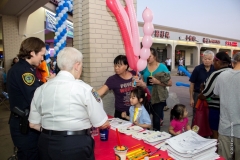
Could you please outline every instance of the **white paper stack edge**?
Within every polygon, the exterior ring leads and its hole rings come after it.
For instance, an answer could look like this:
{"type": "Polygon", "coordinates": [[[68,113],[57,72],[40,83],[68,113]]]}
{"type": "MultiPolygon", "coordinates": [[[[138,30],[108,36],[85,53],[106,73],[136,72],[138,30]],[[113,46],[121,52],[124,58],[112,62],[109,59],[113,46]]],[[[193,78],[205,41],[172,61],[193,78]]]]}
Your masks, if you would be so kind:
{"type": "Polygon", "coordinates": [[[112,118],[108,119],[108,120],[111,126],[111,129],[116,130],[117,127],[119,130],[119,128],[128,127],[132,125],[133,124],[129,121],[124,120],[117,118],[112,118]]]}
{"type": "Polygon", "coordinates": [[[132,134],[132,137],[136,139],[141,140],[145,137],[150,136],[150,135],[155,133],[155,131],[147,130],[143,130],[145,131],[142,131],[135,133],[132,134]]]}
{"type": "Polygon", "coordinates": [[[156,131],[156,132],[148,136],[141,138],[145,141],[144,142],[150,145],[154,146],[162,142],[163,142],[171,137],[171,136],[170,134],[166,132],[162,132],[156,131]]]}
{"type": "Polygon", "coordinates": [[[213,139],[207,139],[200,136],[195,132],[191,130],[188,131],[183,133],[179,135],[166,140],[167,146],[167,151],[169,155],[170,156],[175,159],[180,160],[214,160],[220,157],[219,156],[219,155],[215,153],[216,150],[217,140],[213,139]]]}
{"type": "Polygon", "coordinates": [[[131,126],[129,127],[122,127],[118,129],[120,133],[127,134],[125,135],[130,135],[135,134],[144,130],[142,127],[136,126],[131,126]]]}

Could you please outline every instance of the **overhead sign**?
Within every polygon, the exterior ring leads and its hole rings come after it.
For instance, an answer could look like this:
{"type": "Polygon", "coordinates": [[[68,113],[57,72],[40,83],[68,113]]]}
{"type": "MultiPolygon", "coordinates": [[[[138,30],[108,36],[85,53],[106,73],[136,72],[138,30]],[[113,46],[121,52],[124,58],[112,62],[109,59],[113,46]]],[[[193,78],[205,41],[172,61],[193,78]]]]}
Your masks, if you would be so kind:
{"type": "Polygon", "coordinates": [[[203,38],[203,43],[211,43],[220,44],[220,40],[211,39],[209,38],[203,38]]]}
{"type": "MultiPolygon", "coordinates": [[[[56,28],[56,22],[55,13],[53,13],[49,11],[46,10],[46,29],[51,30],[49,31],[55,32],[56,28]]],[[[67,37],[71,37],[72,38],[74,37],[73,33],[74,33],[73,23],[67,20],[67,37]]]]}
{"type": "Polygon", "coordinates": [[[193,42],[197,41],[196,37],[191,35],[187,35],[184,37],[185,36],[180,36],[179,39],[180,40],[193,41],[193,42]]]}
{"type": "Polygon", "coordinates": [[[238,42],[226,41],[225,44],[226,46],[230,46],[237,47],[238,46],[238,42]]]}
{"type": "Polygon", "coordinates": [[[158,30],[154,30],[153,35],[154,37],[159,38],[165,38],[169,39],[170,37],[170,33],[166,31],[158,30]]]}

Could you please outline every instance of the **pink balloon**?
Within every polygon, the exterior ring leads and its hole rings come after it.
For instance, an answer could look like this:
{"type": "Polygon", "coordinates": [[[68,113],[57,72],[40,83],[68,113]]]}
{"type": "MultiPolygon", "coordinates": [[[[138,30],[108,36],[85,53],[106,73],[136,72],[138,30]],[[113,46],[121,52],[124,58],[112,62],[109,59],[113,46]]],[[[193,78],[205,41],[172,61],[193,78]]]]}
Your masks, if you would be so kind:
{"type": "Polygon", "coordinates": [[[137,21],[135,9],[133,4],[133,0],[125,0],[125,1],[127,5],[126,9],[127,11],[128,16],[130,21],[132,36],[132,43],[134,51],[134,55],[137,56],[139,56],[140,52],[140,41],[139,39],[140,35],[139,37],[138,23],[137,21]]]}
{"type": "Polygon", "coordinates": [[[144,22],[151,22],[153,18],[153,14],[151,10],[148,8],[146,8],[143,13],[142,15],[144,22]]]}
{"type": "Polygon", "coordinates": [[[142,38],[142,43],[143,47],[148,48],[150,48],[152,45],[152,37],[147,35],[144,35],[143,40],[142,38]]]}
{"type": "MultiPolygon", "coordinates": [[[[123,41],[124,41],[124,45],[127,58],[130,68],[136,71],[137,71],[137,65],[138,57],[133,54],[134,53],[133,48],[131,43],[131,39],[128,30],[127,23],[128,22],[124,21],[124,17],[121,13],[121,11],[118,5],[117,0],[106,0],[106,4],[108,8],[109,8],[116,18],[118,25],[119,26],[123,41]]],[[[124,10],[123,7],[122,10],[124,10]]]]}
{"type": "Polygon", "coordinates": [[[143,24],[145,25],[143,27],[144,35],[152,35],[153,31],[154,31],[154,27],[152,23],[148,22],[147,22],[143,24]]]}
{"type": "Polygon", "coordinates": [[[144,70],[145,69],[147,65],[147,61],[143,59],[139,59],[137,63],[137,70],[140,71],[144,70]]]}
{"type": "Polygon", "coordinates": [[[149,58],[150,54],[150,48],[147,48],[143,47],[140,51],[140,58],[146,60],[149,58]]]}
{"type": "Polygon", "coordinates": [[[131,30],[130,21],[128,17],[127,10],[128,10],[127,7],[125,8],[122,6],[119,0],[115,0],[117,6],[118,6],[117,10],[118,8],[118,11],[124,19],[124,22],[127,27],[128,34],[130,35],[130,40],[132,45],[132,35],[131,37],[132,33],[131,30]]]}

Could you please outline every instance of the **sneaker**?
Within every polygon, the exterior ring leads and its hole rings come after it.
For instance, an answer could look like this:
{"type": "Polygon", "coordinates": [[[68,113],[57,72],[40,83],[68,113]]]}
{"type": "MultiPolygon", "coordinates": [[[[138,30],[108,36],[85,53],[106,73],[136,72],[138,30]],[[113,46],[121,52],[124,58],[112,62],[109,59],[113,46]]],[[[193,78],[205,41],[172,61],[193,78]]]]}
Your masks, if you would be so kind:
{"type": "Polygon", "coordinates": [[[160,126],[163,126],[163,122],[165,121],[161,120],[160,122],[160,126]]]}
{"type": "Polygon", "coordinates": [[[163,110],[166,111],[170,108],[166,106],[165,106],[163,110]]]}

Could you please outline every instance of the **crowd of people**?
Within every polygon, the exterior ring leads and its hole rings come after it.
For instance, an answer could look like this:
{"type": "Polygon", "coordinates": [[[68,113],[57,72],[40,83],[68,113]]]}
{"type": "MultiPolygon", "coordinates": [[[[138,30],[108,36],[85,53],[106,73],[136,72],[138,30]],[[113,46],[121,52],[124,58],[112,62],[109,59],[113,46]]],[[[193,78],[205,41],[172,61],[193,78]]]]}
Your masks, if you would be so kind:
{"type": "MultiPolygon", "coordinates": [[[[49,68],[44,60],[46,50],[44,42],[38,38],[31,37],[24,40],[21,45],[17,56],[19,61],[15,63],[15,58],[11,68],[7,74],[7,88],[10,104],[11,114],[9,122],[11,135],[14,144],[18,149],[17,155],[19,160],[32,159],[40,159],[45,160],[56,159],[60,160],[65,159],[77,160],[94,159],[94,141],[90,133],[90,128],[94,127],[102,129],[109,129],[110,125],[108,121],[108,117],[103,107],[103,103],[101,97],[112,90],[115,97],[114,107],[115,107],[114,117],[126,120],[145,129],[149,129],[160,131],[164,118],[164,107],[167,106],[166,102],[169,93],[167,87],[173,86],[170,74],[171,70],[171,59],[167,58],[166,63],[159,63],[157,53],[154,47],[150,49],[151,53],[147,61],[147,65],[145,69],[139,73],[130,70],[126,55],[119,55],[114,59],[113,63],[115,74],[106,79],[106,83],[96,91],[92,87],[81,80],[83,54],[73,47],[66,47],[58,53],[56,64],[52,61],[49,68]],[[59,69],[58,74],[51,74],[55,69],[56,65],[59,69]]],[[[234,144],[233,153],[237,153],[240,148],[240,123],[238,117],[240,113],[238,98],[240,96],[238,92],[239,87],[238,83],[240,76],[240,53],[235,54],[232,60],[225,52],[219,52],[215,55],[212,51],[208,51],[203,52],[202,64],[196,66],[191,75],[189,92],[190,96],[190,104],[193,108],[193,120],[194,122],[197,100],[207,100],[209,113],[209,125],[212,131],[211,138],[219,139],[218,151],[221,156],[229,158],[234,155],[228,149],[231,142],[234,144]],[[229,64],[232,64],[233,69],[229,68],[229,64]]],[[[183,104],[177,104],[171,107],[170,115],[171,119],[169,129],[169,133],[175,136],[191,129],[191,126],[188,121],[188,112],[186,108],[183,104]]],[[[235,154],[236,160],[239,155],[235,154]]]]}
{"type": "Polygon", "coordinates": [[[192,73],[190,80],[190,87],[189,91],[190,95],[190,104],[193,108],[193,119],[192,124],[194,123],[196,108],[197,103],[198,99],[207,101],[208,107],[207,105],[208,115],[206,115],[209,123],[204,125],[209,126],[212,131],[206,136],[210,136],[211,138],[218,139],[218,154],[222,156],[226,159],[240,159],[240,155],[238,153],[240,149],[240,122],[238,117],[240,113],[240,103],[237,97],[239,98],[240,94],[238,91],[239,87],[240,69],[240,53],[234,54],[232,60],[226,52],[219,52],[215,54],[212,51],[208,50],[203,53],[202,59],[203,63],[195,67],[192,73]]]}

